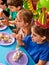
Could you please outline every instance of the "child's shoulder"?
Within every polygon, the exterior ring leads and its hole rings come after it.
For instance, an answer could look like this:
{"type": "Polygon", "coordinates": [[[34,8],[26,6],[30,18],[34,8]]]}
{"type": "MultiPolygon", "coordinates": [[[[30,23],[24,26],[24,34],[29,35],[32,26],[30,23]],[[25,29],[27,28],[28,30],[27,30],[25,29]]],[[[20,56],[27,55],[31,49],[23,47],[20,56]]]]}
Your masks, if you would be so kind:
{"type": "Polygon", "coordinates": [[[27,35],[26,38],[25,36],[23,40],[29,40],[30,42],[31,38],[31,35],[27,35]]]}
{"type": "Polygon", "coordinates": [[[49,50],[49,42],[45,42],[43,47],[48,50],[49,50]]]}
{"type": "Polygon", "coordinates": [[[24,38],[31,38],[31,33],[30,35],[28,35],[24,38]]]}

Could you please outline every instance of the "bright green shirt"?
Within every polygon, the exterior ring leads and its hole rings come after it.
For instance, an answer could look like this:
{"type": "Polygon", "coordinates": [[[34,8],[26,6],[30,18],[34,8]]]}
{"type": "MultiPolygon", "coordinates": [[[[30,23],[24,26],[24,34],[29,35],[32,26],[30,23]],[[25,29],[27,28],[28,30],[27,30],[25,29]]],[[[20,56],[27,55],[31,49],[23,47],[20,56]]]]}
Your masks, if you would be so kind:
{"type": "Polygon", "coordinates": [[[12,20],[16,20],[15,19],[17,15],[17,12],[10,12],[11,17],[12,15],[12,20]]]}

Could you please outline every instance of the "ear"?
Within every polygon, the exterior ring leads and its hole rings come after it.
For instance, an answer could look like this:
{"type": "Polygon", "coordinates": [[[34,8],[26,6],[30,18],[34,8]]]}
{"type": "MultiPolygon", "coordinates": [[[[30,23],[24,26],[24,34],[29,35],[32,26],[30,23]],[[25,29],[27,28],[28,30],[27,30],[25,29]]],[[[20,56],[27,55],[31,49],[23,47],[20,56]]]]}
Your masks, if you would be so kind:
{"type": "Polygon", "coordinates": [[[44,36],[43,35],[42,40],[45,40],[46,38],[46,36],[44,36]]]}

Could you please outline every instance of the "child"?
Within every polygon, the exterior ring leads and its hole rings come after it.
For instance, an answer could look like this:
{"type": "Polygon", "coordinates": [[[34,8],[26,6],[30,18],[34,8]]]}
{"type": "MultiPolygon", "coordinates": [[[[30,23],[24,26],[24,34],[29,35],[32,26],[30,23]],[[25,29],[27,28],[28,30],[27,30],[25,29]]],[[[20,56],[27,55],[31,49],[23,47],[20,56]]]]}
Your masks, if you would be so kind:
{"type": "MultiPolygon", "coordinates": [[[[23,3],[23,1],[21,0],[7,0],[7,4],[9,9],[10,9],[10,13],[9,20],[12,20],[13,23],[13,19],[14,21],[16,17],[19,10],[22,9],[23,3]]],[[[8,26],[12,29],[15,29],[17,27],[15,26],[10,24],[10,26],[8,26]]]]}
{"type": "Polygon", "coordinates": [[[19,36],[23,38],[31,33],[30,29],[31,31],[31,26],[33,22],[33,15],[31,11],[27,10],[23,10],[25,9],[21,10],[20,10],[17,15],[17,17],[15,21],[17,22],[15,22],[17,27],[18,29],[19,27],[18,33],[13,36],[16,37],[17,40],[17,36],[18,38],[19,36]]]}
{"type": "MultiPolygon", "coordinates": [[[[47,39],[49,35],[49,27],[48,29],[44,29],[43,31],[43,29],[36,26],[33,26],[31,29],[32,34],[27,36],[28,37],[25,37],[24,41],[23,39],[23,43],[22,45],[22,40],[21,42],[21,46],[24,45],[25,43],[26,48],[25,48],[27,51],[29,53],[36,64],[37,65],[45,65],[46,62],[49,61],[49,42],[48,44],[47,39]]],[[[20,42],[20,39],[18,39],[19,40],[20,42]]]]}
{"type": "MultiPolygon", "coordinates": [[[[26,36],[24,39],[18,38],[16,39],[19,41],[18,44],[22,43],[21,44],[20,46],[26,45],[25,46],[26,51],[30,54],[30,55],[34,61],[36,65],[45,65],[48,60],[49,62],[49,41],[48,43],[49,39],[49,27],[48,29],[49,25],[49,24],[46,23],[49,23],[49,22],[45,20],[46,18],[44,16],[44,20],[42,19],[43,20],[38,20],[38,24],[36,21],[35,24],[32,25],[31,30],[31,35],[26,36]],[[40,22],[45,22],[43,24],[40,22]]],[[[45,14],[45,13],[44,12],[44,14],[45,14]]],[[[43,16],[42,15],[42,17],[43,17],[43,16]]]]}
{"type": "Polygon", "coordinates": [[[8,18],[9,16],[9,11],[10,11],[5,1],[6,1],[7,0],[3,1],[4,0],[1,0],[0,4],[0,8],[4,9],[3,10],[3,11],[8,18]]]}
{"type": "Polygon", "coordinates": [[[7,0],[8,7],[10,10],[10,15],[9,19],[14,20],[15,20],[15,19],[17,15],[17,13],[21,8],[22,10],[23,2],[22,0],[9,0],[11,1],[7,0]]]}
{"type": "Polygon", "coordinates": [[[4,13],[2,8],[0,8],[0,20],[4,20],[5,18],[8,19],[8,18],[5,13],[4,13]]]}
{"type": "MultiPolygon", "coordinates": [[[[33,15],[31,11],[22,9],[22,10],[19,11],[15,20],[16,21],[12,23],[14,24],[18,27],[15,29],[19,28],[19,29],[16,35],[15,36],[16,38],[18,33],[18,36],[21,34],[23,38],[29,34],[30,34],[30,32],[31,28],[30,30],[33,20],[32,22],[33,16],[33,15]]],[[[10,21],[10,23],[11,23],[11,22],[10,21]]]]}

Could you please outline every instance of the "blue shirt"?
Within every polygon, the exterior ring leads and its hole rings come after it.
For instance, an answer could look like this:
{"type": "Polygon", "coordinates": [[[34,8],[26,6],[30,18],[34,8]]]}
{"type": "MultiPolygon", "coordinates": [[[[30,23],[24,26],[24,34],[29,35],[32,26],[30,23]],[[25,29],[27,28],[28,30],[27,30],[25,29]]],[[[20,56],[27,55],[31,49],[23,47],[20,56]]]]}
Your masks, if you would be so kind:
{"type": "Polygon", "coordinates": [[[26,36],[23,40],[23,41],[26,46],[25,48],[26,50],[30,55],[36,64],[37,63],[38,63],[39,60],[49,61],[49,43],[47,42],[42,43],[44,44],[37,44],[37,43],[32,41],[31,36],[32,35],[30,35],[26,36]]]}

